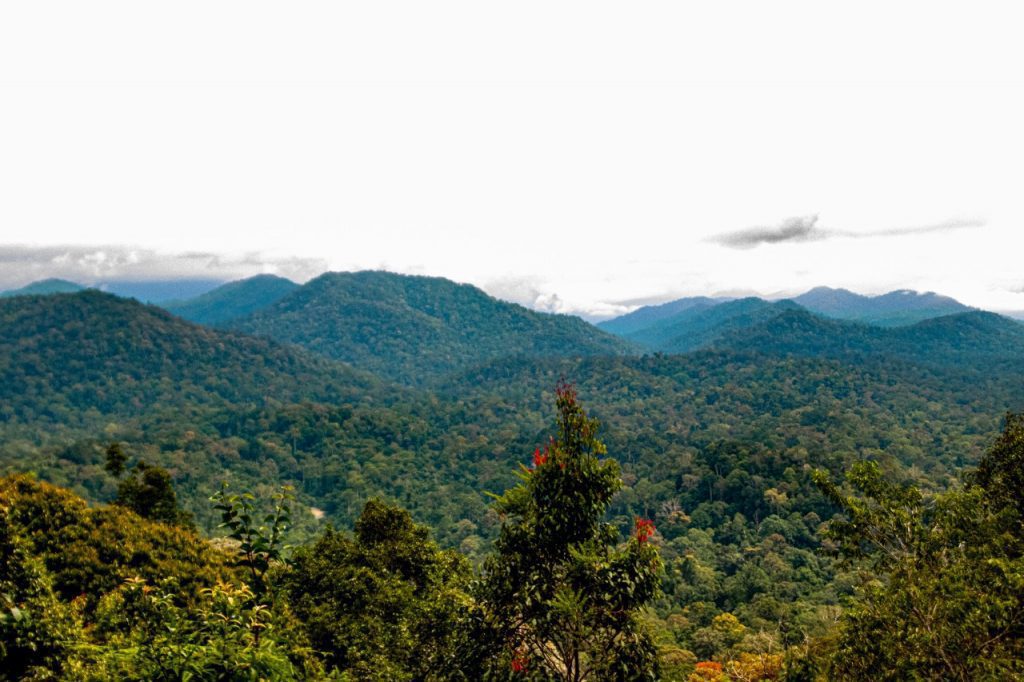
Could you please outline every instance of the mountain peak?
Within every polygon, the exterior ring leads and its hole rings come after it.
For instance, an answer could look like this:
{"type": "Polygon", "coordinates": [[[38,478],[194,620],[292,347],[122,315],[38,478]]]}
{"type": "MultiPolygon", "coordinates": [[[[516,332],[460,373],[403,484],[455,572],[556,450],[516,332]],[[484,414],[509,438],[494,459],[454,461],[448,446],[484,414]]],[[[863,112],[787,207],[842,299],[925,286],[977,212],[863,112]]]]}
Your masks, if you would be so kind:
{"type": "Polygon", "coordinates": [[[252,277],[227,283],[217,288],[193,298],[165,303],[163,307],[180,317],[203,324],[218,325],[247,316],[272,304],[299,288],[299,285],[285,278],[270,274],[261,274],[252,277]]]}
{"type": "Polygon", "coordinates": [[[57,278],[49,278],[42,280],[36,281],[18,289],[11,290],[0,293],[0,297],[8,297],[28,295],[47,295],[59,293],[74,293],[83,290],[85,287],[74,282],[57,278]]]}

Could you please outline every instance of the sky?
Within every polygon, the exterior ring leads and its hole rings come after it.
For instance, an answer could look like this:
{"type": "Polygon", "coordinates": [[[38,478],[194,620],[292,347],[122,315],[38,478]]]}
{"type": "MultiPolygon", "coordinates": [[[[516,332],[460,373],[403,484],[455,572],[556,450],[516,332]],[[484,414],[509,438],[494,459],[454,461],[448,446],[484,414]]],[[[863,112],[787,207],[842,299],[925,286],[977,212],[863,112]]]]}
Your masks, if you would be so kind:
{"type": "Polygon", "coordinates": [[[988,310],[1024,310],[1024,204],[1024,50],[1015,3],[863,2],[846,6],[817,2],[372,2],[52,2],[0,3],[0,289],[55,275],[88,284],[99,280],[192,277],[231,279],[270,271],[302,282],[325,270],[378,269],[448,277],[538,309],[604,317],[685,295],[752,293],[782,297],[824,284],[872,294],[903,288],[934,290],[988,310]]]}

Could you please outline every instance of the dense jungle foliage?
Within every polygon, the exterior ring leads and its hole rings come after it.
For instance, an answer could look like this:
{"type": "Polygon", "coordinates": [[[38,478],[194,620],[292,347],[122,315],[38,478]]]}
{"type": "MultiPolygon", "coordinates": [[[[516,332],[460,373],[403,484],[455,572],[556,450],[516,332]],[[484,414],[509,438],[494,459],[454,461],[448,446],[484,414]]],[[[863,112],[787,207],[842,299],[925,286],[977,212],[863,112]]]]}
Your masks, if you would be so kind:
{"type": "MultiPolygon", "coordinates": [[[[546,611],[523,610],[524,589],[486,588],[493,567],[546,563],[593,586],[598,576],[571,565],[594,552],[657,548],[657,584],[629,620],[635,660],[616,673],[596,663],[588,679],[631,679],[621,671],[640,667],[661,679],[862,679],[865,670],[890,670],[889,679],[1009,679],[1019,674],[1020,508],[1009,503],[1020,480],[1020,422],[1012,416],[998,441],[1001,415],[1024,408],[1024,326],[976,311],[888,329],[819,318],[790,304],[723,330],[706,349],[681,355],[606,354],[594,349],[592,332],[565,346],[556,341],[573,330],[554,317],[553,343],[503,357],[467,353],[463,334],[478,313],[477,297],[434,286],[410,298],[435,296],[434,320],[450,343],[405,327],[401,353],[391,343],[366,342],[364,369],[395,362],[381,377],[297,347],[191,324],[155,308],[92,291],[69,295],[11,297],[0,303],[0,471],[14,474],[3,485],[5,572],[3,621],[13,644],[33,636],[52,667],[67,679],[163,679],[190,660],[194,679],[214,678],[230,661],[252,679],[311,678],[344,674],[360,679],[456,679],[452,660],[477,661],[464,679],[551,679],[536,666],[548,647],[513,637],[561,623],[568,631],[598,633],[602,627],[564,620],[583,604],[599,605],[578,586],[567,592],[557,571],[527,583],[554,600],[546,611]],[[552,559],[541,549],[509,545],[508,532],[539,512],[493,504],[491,495],[535,484],[552,454],[554,388],[562,377],[571,377],[587,409],[604,425],[598,435],[618,468],[614,494],[599,505],[599,536],[552,559]],[[287,532],[266,548],[256,536],[207,542],[237,532],[224,524],[225,504],[269,510],[282,485],[287,485],[287,532]],[[524,630],[495,629],[494,614],[542,620],[524,630]],[[388,382],[418,364],[431,368],[410,388],[388,382]],[[44,614],[30,624],[15,616],[33,608],[44,614]],[[222,480],[251,499],[219,492],[222,480]],[[267,571],[251,573],[261,556],[267,571]]],[[[510,338],[504,328],[481,332],[480,348],[497,349],[510,338]]],[[[384,278],[386,292],[427,278],[384,278]]],[[[302,292],[303,287],[260,309],[265,313],[302,292]]]]}

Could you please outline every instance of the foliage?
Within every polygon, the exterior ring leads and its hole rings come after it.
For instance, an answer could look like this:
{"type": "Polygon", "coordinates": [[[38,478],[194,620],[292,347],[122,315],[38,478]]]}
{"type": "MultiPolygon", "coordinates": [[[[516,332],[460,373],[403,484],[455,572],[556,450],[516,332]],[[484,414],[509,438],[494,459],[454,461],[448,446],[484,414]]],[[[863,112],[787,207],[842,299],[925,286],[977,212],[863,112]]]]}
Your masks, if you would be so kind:
{"type": "MultiPolygon", "coordinates": [[[[192,527],[191,515],[179,508],[176,494],[172,485],[170,473],[162,467],[148,465],[143,461],[138,461],[131,470],[128,476],[119,482],[117,496],[114,503],[131,510],[140,516],[151,520],[186,527],[192,527]]],[[[108,465],[113,461],[108,450],[108,465]]]]}
{"type": "Polygon", "coordinates": [[[8,521],[29,553],[40,560],[51,578],[54,591],[63,601],[70,602],[80,596],[87,613],[95,608],[100,595],[115,589],[128,578],[141,577],[152,582],[173,578],[184,599],[229,576],[226,558],[189,530],[144,519],[118,505],[91,509],[84,501],[65,490],[22,476],[0,477],[0,506],[6,507],[8,521]]]}
{"type": "Polygon", "coordinates": [[[414,523],[407,511],[371,499],[356,522],[354,537],[328,529],[313,545],[296,550],[289,567],[280,577],[280,587],[303,624],[313,645],[325,654],[329,666],[360,679],[391,680],[446,679],[458,666],[459,621],[469,599],[464,590],[470,573],[466,561],[454,552],[441,550],[430,538],[426,528],[414,523]]]}
{"type": "Polygon", "coordinates": [[[4,500],[0,500],[0,680],[41,679],[75,668],[72,647],[80,636],[81,623],[76,605],[60,602],[52,590],[49,577],[38,558],[33,556],[27,544],[18,534],[9,517],[9,508],[4,500]]]}
{"type": "Polygon", "coordinates": [[[1017,508],[1005,505],[1003,482],[1019,475],[1021,441],[1017,436],[1020,420],[1011,416],[1002,437],[982,461],[982,480],[993,485],[992,489],[979,485],[928,496],[913,486],[890,484],[873,463],[856,464],[846,479],[859,495],[845,495],[821,473],[815,477],[827,496],[842,510],[843,518],[833,520],[828,534],[846,560],[866,562],[868,569],[855,600],[844,615],[830,673],[834,679],[906,679],[963,680],[1016,678],[1024,673],[1024,537],[1017,508]]]}
{"type": "Polygon", "coordinates": [[[112,442],[106,450],[106,462],[104,467],[107,472],[118,479],[125,471],[125,467],[128,458],[121,443],[117,442],[112,442]]]}
{"type": "Polygon", "coordinates": [[[270,570],[272,563],[281,559],[283,547],[282,542],[290,523],[290,503],[294,498],[290,486],[284,486],[272,495],[273,509],[263,517],[260,525],[253,493],[229,494],[226,482],[219,491],[211,498],[215,509],[221,513],[222,521],[221,527],[228,530],[228,537],[238,542],[239,564],[246,572],[257,596],[262,597],[268,589],[266,574],[270,570]]]}
{"type": "Polygon", "coordinates": [[[319,678],[323,673],[311,650],[295,638],[298,625],[286,615],[260,603],[247,587],[222,582],[201,590],[199,601],[187,608],[180,607],[177,593],[131,578],[121,588],[103,597],[96,615],[95,642],[85,648],[92,658],[88,667],[88,680],[223,680],[227,681],[300,680],[319,678]]]}
{"type": "Polygon", "coordinates": [[[586,415],[573,388],[562,383],[557,392],[559,436],[534,453],[532,469],[523,468],[521,483],[498,499],[495,507],[505,518],[493,557],[486,560],[476,594],[479,604],[475,617],[478,629],[472,638],[479,648],[476,659],[483,675],[499,676],[520,674],[541,679],[654,679],[656,666],[655,648],[638,617],[639,610],[654,598],[662,563],[650,538],[655,529],[647,520],[638,520],[634,535],[624,547],[617,546],[617,531],[602,521],[614,493],[621,487],[617,462],[600,458],[607,451],[596,435],[599,423],[586,415]]]}
{"type": "Polygon", "coordinates": [[[277,400],[310,397],[334,401],[344,400],[373,385],[373,380],[344,367],[267,341],[204,328],[174,317],[161,309],[88,289],[77,294],[0,298],[0,422],[76,425],[90,422],[90,415],[137,415],[157,409],[189,412],[197,407],[251,402],[261,404],[271,395],[277,400]]]}
{"type": "Polygon", "coordinates": [[[1008,507],[1016,510],[1018,519],[1024,522],[1024,414],[1008,413],[1005,418],[1004,429],[995,442],[980,461],[973,478],[976,483],[986,490],[990,503],[997,508],[1008,507]]]}

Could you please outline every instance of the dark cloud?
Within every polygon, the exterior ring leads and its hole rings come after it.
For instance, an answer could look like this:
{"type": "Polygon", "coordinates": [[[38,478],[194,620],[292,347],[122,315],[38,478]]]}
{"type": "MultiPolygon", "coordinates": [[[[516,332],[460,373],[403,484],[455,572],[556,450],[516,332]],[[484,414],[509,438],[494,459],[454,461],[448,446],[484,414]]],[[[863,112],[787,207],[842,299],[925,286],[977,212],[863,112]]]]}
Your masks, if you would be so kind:
{"type": "Polygon", "coordinates": [[[801,242],[821,240],[829,236],[827,232],[817,227],[818,215],[788,218],[778,225],[769,227],[754,227],[717,236],[712,240],[722,245],[734,248],[752,248],[761,244],[770,244],[786,242],[801,242]]]}
{"type": "Polygon", "coordinates": [[[961,229],[983,227],[986,221],[974,219],[963,220],[957,219],[924,226],[890,228],[878,230],[860,231],[824,228],[819,225],[818,215],[806,216],[788,218],[778,225],[767,227],[755,227],[715,236],[711,241],[731,248],[748,249],[764,244],[819,241],[834,238],[859,238],[891,237],[944,232],[961,229]]]}
{"type": "Polygon", "coordinates": [[[67,279],[88,286],[96,286],[106,282],[121,280],[143,281],[185,279],[232,280],[263,273],[272,273],[295,280],[304,281],[326,270],[327,264],[325,260],[302,258],[275,258],[256,252],[233,255],[198,252],[172,254],[122,246],[52,246],[0,245],[0,289],[15,288],[40,279],[53,278],[67,279]]]}

